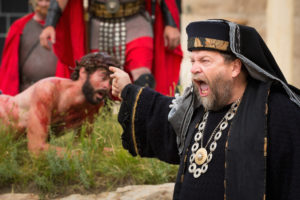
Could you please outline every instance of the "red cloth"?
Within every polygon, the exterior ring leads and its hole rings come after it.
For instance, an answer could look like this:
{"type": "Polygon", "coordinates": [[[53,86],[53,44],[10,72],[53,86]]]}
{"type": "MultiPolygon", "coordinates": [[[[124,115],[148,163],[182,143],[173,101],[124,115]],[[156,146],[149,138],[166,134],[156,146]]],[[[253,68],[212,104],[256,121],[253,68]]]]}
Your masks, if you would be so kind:
{"type": "Polygon", "coordinates": [[[54,50],[56,54],[61,61],[63,63],[69,66],[75,67],[75,61],[80,60],[80,58],[86,54],[86,42],[85,23],[83,17],[84,12],[83,9],[83,4],[82,0],[69,0],[69,1],[56,27],[56,42],[54,45],[54,50]]]}
{"type": "MultiPolygon", "coordinates": [[[[140,37],[126,44],[125,56],[125,60],[124,71],[129,72],[142,66],[147,68],[151,71],[152,70],[153,52],[153,38],[151,37],[140,37]]],[[[92,49],[91,52],[99,52],[99,49],[92,49]]]]}
{"type": "Polygon", "coordinates": [[[0,89],[4,94],[15,95],[19,92],[19,69],[18,65],[19,61],[19,47],[20,37],[25,26],[27,22],[31,20],[34,14],[35,13],[31,13],[21,18],[14,22],[10,28],[10,29],[6,38],[2,56],[2,58],[0,70],[0,89]]]}
{"type": "MultiPolygon", "coordinates": [[[[86,52],[86,39],[85,26],[83,18],[83,11],[82,0],[69,0],[68,4],[57,26],[57,30],[60,30],[59,35],[57,32],[56,38],[55,51],[61,61],[66,64],[71,66],[75,65],[74,61],[80,59],[86,52]]],[[[180,45],[175,50],[169,51],[164,45],[163,31],[164,29],[163,16],[159,5],[157,2],[155,12],[156,18],[154,28],[154,58],[152,70],[156,81],[156,89],[157,91],[167,95],[173,95],[174,88],[178,82],[179,78],[180,66],[182,58],[182,53],[180,45]]],[[[178,27],[179,27],[179,14],[175,0],[165,0],[166,3],[178,27]]],[[[147,9],[151,14],[151,0],[146,0],[146,5],[147,9]]]]}
{"type": "MultiPolygon", "coordinates": [[[[154,53],[153,72],[156,82],[156,91],[166,95],[174,96],[174,90],[179,80],[180,66],[183,54],[180,45],[172,51],[168,49],[168,48],[164,46],[164,40],[163,36],[164,26],[165,26],[161,9],[159,5],[156,0],[155,16],[154,33],[154,53]]],[[[179,12],[175,0],[164,0],[176,24],[178,29],[180,30],[180,19],[179,12]]],[[[151,13],[151,0],[146,0],[146,6],[147,10],[151,13]]]]}
{"type": "Polygon", "coordinates": [[[140,67],[145,67],[151,70],[152,72],[153,56],[153,38],[151,37],[140,37],[126,44],[126,51],[125,56],[126,54],[124,69],[129,72],[140,67]]]}
{"type": "MultiPolygon", "coordinates": [[[[20,37],[22,34],[24,28],[28,21],[32,19],[35,13],[31,13],[15,21],[11,26],[5,41],[2,57],[1,65],[0,70],[0,89],[4,94],[13,95],[13,96],[19,93],[19,49],[20,37]]],[[[58,61],[56,74],[57,74],[61,77],[69,77],[69,73],[66,66],[58,61]]]]}

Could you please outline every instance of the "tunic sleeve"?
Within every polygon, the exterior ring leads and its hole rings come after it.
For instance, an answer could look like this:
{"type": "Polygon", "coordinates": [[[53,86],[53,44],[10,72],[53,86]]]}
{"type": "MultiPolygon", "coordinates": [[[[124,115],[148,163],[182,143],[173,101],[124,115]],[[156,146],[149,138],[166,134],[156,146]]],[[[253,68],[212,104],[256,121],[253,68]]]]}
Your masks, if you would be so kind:
{"type": "Polygon", "coordinates": [[[176,135],[168,120],[168,114],[170,110],[169,106],[173,98],[165,96],[148,88],[142,88],[136,85],[128,84],[123,90],[121,95],[123,100],[119,112],[118,120],[123,129],[122,140],[123,147],[129,151],[133,156],[150,157],[155,157],[163,161],[174,164],[179,164],[179,158],[176,140],[176,135]]]}

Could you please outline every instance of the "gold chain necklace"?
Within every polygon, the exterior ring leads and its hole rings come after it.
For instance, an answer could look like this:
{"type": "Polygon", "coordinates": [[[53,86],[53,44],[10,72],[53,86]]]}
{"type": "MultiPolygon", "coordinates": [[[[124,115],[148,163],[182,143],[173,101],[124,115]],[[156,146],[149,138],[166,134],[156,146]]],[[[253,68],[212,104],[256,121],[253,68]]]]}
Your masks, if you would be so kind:
{"type": "Polygon", "coordinates": [[[216,150],[217,146],[217,141],[221,138],[222,134],[222,131],[226,129],[230,120],[232,120],[235,115],[240,103],[240,99],[239,99],[231,105],[231,107],[216,127],[212,133],[205,146],[203,148],[203,136],[207,121],[209,113],[207,110],[204,115],[201,122],[198,127],[198,130],[194,137],[194,142],[191,148],[192,152],[190,156],[189,161],[190,164],[188,169],[189,173],[193,174],[194,178],[198,178],[202,174],[206,173],[208,169],[208,165],[211,161],[213,156],[213,152],[216,150]],[[209,150],[210,152],[208,153],[207,147],[209,143],[210,143],[213,138],[213,142],[209,145],[209,150]]]}

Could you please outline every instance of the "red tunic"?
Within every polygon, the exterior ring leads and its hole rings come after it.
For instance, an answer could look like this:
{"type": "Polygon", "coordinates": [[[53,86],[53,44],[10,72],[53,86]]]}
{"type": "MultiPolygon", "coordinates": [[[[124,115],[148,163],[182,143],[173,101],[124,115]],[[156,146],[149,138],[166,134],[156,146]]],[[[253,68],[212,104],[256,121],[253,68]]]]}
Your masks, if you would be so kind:
{"type": "MultiPolygon", "coordinates": [[[[155,13],[154,36],[154,53],[153,72],[156,82],[156,91],[169,96],[174,96],[174,90],[179,80],[180,66],[183,54],[180,45],[173,50],[168,50],[168,48],[164,46],[163,29],[164,31],[164,22],[162,12],[160,6],[156,3],[155,13]]],[[[175,0],[164,0],[176,24],[178,29],[180,30],[180,19],[179,12],[175,0]]],[[[150,13],[151,4],[151,0],[146,0],[147,9],[150,13]]]]}
{"type": "MultiPolygon", "coordinates": [[[[5,41],[3,52],[1,65],[0,70],[0,89],[4,94],[13,95],[13,96],[19,93],[19,49],[20,37],[22,34],[24,28],[28,21],[32,19],[35,13],[31,13],[15,21],[11,26],[5,41]]],[[[69,77],[70,73],[67,66],[58,61],[56,71],[56,75],[62,77],[69,77]]]]}
{"type": "MultiPolygon", "coordinates": [[[[75,66],[75,60],[79,60],[86,52],[86,39],[85,25],[83,17],[84,16],[82,0],[71,0],[68,4],[57,26],[58,31],[56,37],[55,51],[61,61],[70,66],[75,66]]],[[[162,94],[173,95],[174,87],[178,82],[179,78],[180,66],[182,58],[182,53],[180,45],[174,50],[170,51],[164,45],[163,33],[164,27],[163,17],[160,7],[157,2],[155,13],[156,18],[154,28],[154,49],[153,74],[156,80],[156,90],[162,94]]],[[[174,0],[166,0],[166,3],[172,15],[177,27],[179,27],[179,13],[174,0]]],[[[149,12],[151,9],[151,0],[146,0],[146,7],[149,12]]]]}

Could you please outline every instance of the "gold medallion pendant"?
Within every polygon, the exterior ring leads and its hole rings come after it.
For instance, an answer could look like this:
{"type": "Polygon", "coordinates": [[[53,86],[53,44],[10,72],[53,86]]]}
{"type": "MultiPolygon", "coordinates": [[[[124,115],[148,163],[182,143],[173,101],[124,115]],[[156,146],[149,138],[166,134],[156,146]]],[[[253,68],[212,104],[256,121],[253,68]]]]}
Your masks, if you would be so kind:
{"type": "Polygon", "coordinates": [[[196,153],[195,157],[195,161],[197,165],[202,165],[207,159],[207,152],[205,148],[200,148],[196,153]]]}

